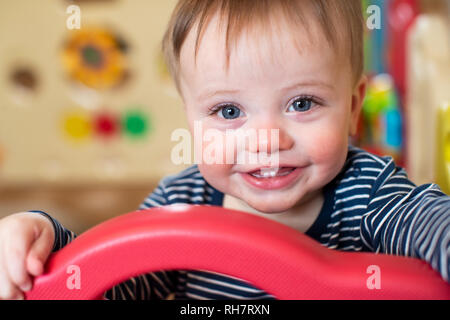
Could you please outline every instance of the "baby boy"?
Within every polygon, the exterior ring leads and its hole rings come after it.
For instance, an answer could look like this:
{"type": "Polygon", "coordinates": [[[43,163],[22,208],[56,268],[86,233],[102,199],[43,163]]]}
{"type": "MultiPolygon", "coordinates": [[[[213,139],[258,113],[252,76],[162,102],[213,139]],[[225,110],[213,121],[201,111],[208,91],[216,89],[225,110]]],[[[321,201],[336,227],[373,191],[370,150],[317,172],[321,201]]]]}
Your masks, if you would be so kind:
{"type": "MultiPolygon", "coordinates": [[[[254,130],[259,133],[277,131],[276,144],[269,140],[270,133],[258,135],[256,143],[247,145],[231,154],[256,154],[264,152],[277,155],[277,164],[220,161],[198,163],[177,174],[164,178],[143,203],[141,209],[179,203],[216,205],[248,212],[278,221],[302,232],[329,248],[346,251],[367,251],[416,257],[426,261],[449,281],[450,198],[434,184],[418,186],[409,181],[404,170],[396,166],[391,158],[376,156],[350,145],[348,138],[356,132],[358,118],[365,95],[367,80],[363,73],[363,16],[360,0],[181,0],[177,5],[168,26],[163,43],[165,57],[181,97],[191,132],[197,124],[205,131],[211,129],[223,136],[237,130],[254,130]]],[[[58,250],[74,239],[75,235],[45,212],[13,214],[0,221],[0,298],[22,298],[23,292],[31,288],[31,276],[40,275],[49,252],[58,250]]],[[[274,297],[240,279],[204,270],[171,270],[142,275],[125,282],[104,293],[107,299],[164,299],[170,294],[181,299],[270,299],[274,297]]],[[[196,151],[202,155],[209,146],[208,141],[196,141],[196,151]]],[[[223,145],[224,154],[228,154],[229,145],[223,145]]]]}

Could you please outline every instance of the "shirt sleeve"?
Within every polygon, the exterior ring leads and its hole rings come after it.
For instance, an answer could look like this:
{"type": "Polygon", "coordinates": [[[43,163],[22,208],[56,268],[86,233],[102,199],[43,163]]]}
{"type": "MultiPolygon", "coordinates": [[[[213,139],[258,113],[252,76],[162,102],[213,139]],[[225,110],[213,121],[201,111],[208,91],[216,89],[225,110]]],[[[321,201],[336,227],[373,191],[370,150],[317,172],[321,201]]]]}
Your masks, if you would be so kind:
{"type": "Polygon", "coordinates": [[[76,238],[76,234],[62,226],[57,220],[45,212],[44,211],[36,210],[30,210],[29,212],[33,213],[37,213],[43,215],[48,218],[51,222],[53,226],[55,235],[53,247],[52,252],[55,252],[59,250],[65,246],[76,238]]]}
{"type": "Polygon", "coordinates": [[[449,261],[450,251],[449,243],[450,237],[450,197],[443,193],[437,185],[431,184],[416,186],[408,179],[405,171],[390,161],[383,169],[375,180],[369,200],[367,212],[363,216],[361,222],[361,237],[365,245],[372,251],[390,254],[415,257],[427,261],[433,268],[439,272],[446,281],[450,283],[449,279],[450,269],[449,261]]]}

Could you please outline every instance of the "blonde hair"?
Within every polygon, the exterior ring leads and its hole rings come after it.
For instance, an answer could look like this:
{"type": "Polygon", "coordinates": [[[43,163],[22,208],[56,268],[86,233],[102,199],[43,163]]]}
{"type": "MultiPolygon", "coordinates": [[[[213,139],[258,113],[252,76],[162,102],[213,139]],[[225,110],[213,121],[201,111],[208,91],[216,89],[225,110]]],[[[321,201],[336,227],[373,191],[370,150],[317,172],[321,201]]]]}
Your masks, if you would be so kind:
{"type": "Polygon", "coordinates": [[[349,58],[355,86],[361,76],[364,68],[363,45],[364,22],[361,0],[179,0],[172,15],[163,39],[163,53],[170,72],[179,90],[179,66],[181,50],[187,36],[194,26],[198,23],[195,50],[196,57],[203,33],[213,17],[218,13],[221,23],[225,23],[226,29],[226,47],[227,67],[229,62],[230,52],[230,43],[235,44],[241,35],[242,31],[257,24],[263,26],[270,23],[270,19],[274,12],[279,12],[283,14],[286,21],[299,30],[308,30],[310,21],[317,21],[323,32],[330,46],[349,58]]]}

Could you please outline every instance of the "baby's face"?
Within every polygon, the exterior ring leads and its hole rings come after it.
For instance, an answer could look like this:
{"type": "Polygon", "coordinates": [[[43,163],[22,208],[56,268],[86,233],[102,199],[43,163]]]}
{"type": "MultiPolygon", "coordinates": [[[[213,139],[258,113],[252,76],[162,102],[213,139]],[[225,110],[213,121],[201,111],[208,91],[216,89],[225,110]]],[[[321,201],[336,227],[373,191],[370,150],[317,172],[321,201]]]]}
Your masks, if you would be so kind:
{"type": "MultiPolygon", "coordinates": [[[[182,48],[180,60],[180,85],[191,132],[194,133],[194,124],[201,125],[203,132],[212,129],[224,136],[227,130],[267,130],[269,138],[272,129],[278,129],[278,147],[270,150],[270,142],[260,137],[256,145],[247,145],[244,150],[249,153],[257,153],[263,150],[278,153],[279,170],[276,177],[262,177],[260,172],[254,171],[268,164],[240,163],[226,164],[226,162],[210,164],[200,163],[199,168],[204,177],[212,186],[226,194],[239,198],[258,211],[269,213],[283,212],[307,202],[321,193],[322,188],[340,172],[346,159],[349,135],[355,130],[359,111],[364,92],[364,82],[353,89],[350,63],[339,57],[327,44],[318,30],[312,30],[316,43],[308,43],[308,37],[299,31],[295,35],[302,46],[299,53],[288,27],[276,32],[276,36],[271,37],[241,38],[232,52],[228,70],[226,66],[225,33],[217,31],[217,20],[213,20],[207,28],[200,45],[195,65],[194,58],[195,32],[190,32],[182,48]]],[[[208,143],[196,141],[202,152],[208,147],[208,143]]],[[[230,151],[223,145],[224,154],[230,151]]]]}

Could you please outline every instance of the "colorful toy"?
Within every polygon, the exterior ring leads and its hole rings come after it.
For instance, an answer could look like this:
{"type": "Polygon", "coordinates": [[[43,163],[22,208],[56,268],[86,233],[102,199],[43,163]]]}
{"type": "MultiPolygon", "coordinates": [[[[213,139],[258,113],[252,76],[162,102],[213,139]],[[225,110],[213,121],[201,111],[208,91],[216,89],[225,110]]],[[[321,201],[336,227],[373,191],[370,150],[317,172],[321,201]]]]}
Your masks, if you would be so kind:
{"type": "Polygon", "coordinates": [[[169,159],[175,143],[171,142],[171,133],[178,128],[188,128],[181,101],[163,63],[161,56],[161,41],[166,26],[177,0],[136,2],[132,1],[50,1],[32,2],[25,0],[10,2],[0,1],[0,10],[12,19],[0,19],[0,154],[0,187],[56,185],[60,186],[112,184],[135,186],[154,185],[164,176],[180,171],[185,167],[161,159],[169,159]],[[81,14],[81,29],[67,27],[71,14],[65,11],[72,5],[79,6],[81,14]],[[108,169],[111,162],[121,164],[108,169]],[[22,13],[33,12],[31,16],[22,13]]]}
{"type": "Polygon", "coordinates": [[[78,81],[86,86],[98,89],[104,89],[116,86],[125,78],[127,67],[127,60],[125,55],[127,46],[116,36],[108,30],[100,28],[90,28],[83,27],[83,29],[75,30],[70,33],[69,38],[66,42],[62,56],[64,68],[72,80],[78,81]]]}
{"type": "Polygon", "coordinates": [[[407,34],[409,29],[413,23],[419,12],[417,0],[391,0],[386,2],[388,7],[387,14],[388,36],[388,64],[388,71],[392,76],[398,90],[401,101],[404,101],[404,97],[407,89],[406,86],[406,56],[407,52],[406,48],[407,44],[407,34]]]}
{"type": "Polygon", "coordinates": [[[365,66],[365,73],[369,76],[370,82],[359,128],[359,134],[354,143],[376,154],[384,156],[392,156],[399,165],[403,165],[404,153],[404,110],[405,74],[404,69],[406,33],[417,12],[417,6],[414,0],[394,0],[390,2],[375,0],[363,0],[366,21],[378,21],[379,25],[366,24],[364,40],[365,66]]]}
{"type": "Polygon", "coordinates": [[[437,132],[437,138],[438,144],[436,162],[436,181],[439,185],[443,191],[450,195],[450,102],[445,104],[440,108],[438,113],[437,132]]]}
{"type": "Polygon", "coordinates": [[[370,34],[372,41],[372,67],[371,71],[375,74],[381,74],[387,72],[387,57],[386,53],[387,43],[387,36],[386,19],[387,5],[386,1],[382,0],[370,0],[369,4],[377,6],[380,10],[380,19],[381,23],[380,27],[372,30],[370,34]]]}
{"type": "Polygon", "coordinates": [[[103,111],[93,114],[82,108],[75,108],[69,112],[64,113],[62,121],[62,129],[67,137],[71,140],[79,142],[83,141],[86,142],[90,140],[92,142],[94,134],[96,138],[107,139],[112,139],[122,135],[134,139],[132,140],[145,138],[151,130],[150,118],[148,112],[144,112],[142,107],[132,108],[129,107],[127,111],[121,115],[117,115],[111,112],[103,111]]]}
{"type": "Polygon", "coordinates": [[[408,37],[408,61],[407,65],[408,81],[406,123],[407,121],[407,167],[409,176],[417,185],[436,181],[436,155],[443,150],[439,150],[443,144],[437,144],[436,129],[439,108],[450,102],[450,49],[449,44],[450,32],[446,18],[442,13],[419,15],[412,26],[408,37]]]}
{"type": "Polygon", "coordinates": [[[391,76],[387,74],[381,74],[371,78],[368,88],[362,111],[362,124],[360,128],[359,144],[374,153],[381,155],[391,155],[399,164],[401,161],[401,154],[403,142],[402,129],[402,118],[397,94],[395,90],[393,80],[391,76]]]}
{"type": "Polygon", "coordinates": [[[199,269],[213,271],[244,279],[280,299],[450,299],[450,286],[426,262],[411,258],[380,254],[343,252],[328,249],[298,231],[273,221],[247,213],[211,206],[189,205],[179,204],[135,212],[112,219],[82,234],[71,243],[50,257],[43,275],[35,279],[32,291],[26,293],[26,299],[98,299],[107,290],[119,283],[139,274],[162,270],[186,270],[199,269]],[[371,286],[372,270],[379,270],[380,282],[379,290],[371,286]],[[68,285],[75,270],[79,277],[77,286],[68,285]]]}

